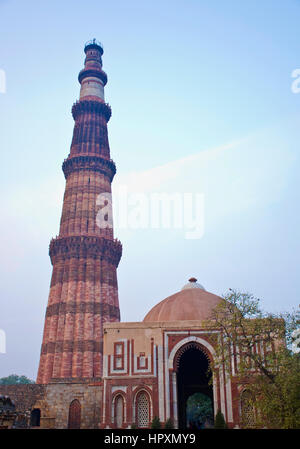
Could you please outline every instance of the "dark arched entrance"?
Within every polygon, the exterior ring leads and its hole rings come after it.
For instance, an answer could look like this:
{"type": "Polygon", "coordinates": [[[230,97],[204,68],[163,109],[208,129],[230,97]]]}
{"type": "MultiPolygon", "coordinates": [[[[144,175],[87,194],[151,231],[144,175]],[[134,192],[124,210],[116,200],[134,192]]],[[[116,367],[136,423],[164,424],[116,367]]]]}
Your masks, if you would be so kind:
{"type": "Polygon", "coordinates": [[[76,399],[71,402],[71,403],[69,407],[69,411],[68,426],[69,429],[78,429],[80,428],[81,420],[81,407],[80,402],[76,399]]]}
{"type": "Polygon", "coordinates": [[[209,359],[207,355],[197,343],[190,343],[179,350],[175,362],[177,370],[178,411],[178,427],[183,429],[188,428],[192,429],[201,428],[212,426],[214,413],[213,406],[213,388],[210,383],[211,375],[209,368],[209,359]]]}
{"type": "Polygon", "coordinates": [[[30,421],[30,425],[31,427],[35,427],[40,426],[40,409],[33,409],[31,412],[30,421]]]}

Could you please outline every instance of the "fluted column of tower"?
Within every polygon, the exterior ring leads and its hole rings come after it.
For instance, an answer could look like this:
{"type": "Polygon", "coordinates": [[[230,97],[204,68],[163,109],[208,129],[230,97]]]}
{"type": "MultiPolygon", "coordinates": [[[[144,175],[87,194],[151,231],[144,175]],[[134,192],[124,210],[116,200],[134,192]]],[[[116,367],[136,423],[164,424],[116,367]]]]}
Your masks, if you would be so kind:
{"type": "Polygon", "coordinates": [[[51,241],[49,251],[53,269],[49,296],[46,314],[37,383],[46,384],[52,379],[87,378],[102,377],[103,331],[103,322],[120,321],[116,268],[121,258],[122,248],[120,242],[113,237],[111,202],[109,198],[112,180],[116,171],[115,164],[111,159],[107,131],[107,123],[111,115],[111,110],[104,100],[104,87],[108,79],[102,68],[102,59],[103,49],[101,44],[93,40],[85,45],[85,65],[78,78],[81,85],[80,98],[71,108],[75,124],[69,157],[63,163],[63,170],[66,180],[59,236],[51,241]]]}

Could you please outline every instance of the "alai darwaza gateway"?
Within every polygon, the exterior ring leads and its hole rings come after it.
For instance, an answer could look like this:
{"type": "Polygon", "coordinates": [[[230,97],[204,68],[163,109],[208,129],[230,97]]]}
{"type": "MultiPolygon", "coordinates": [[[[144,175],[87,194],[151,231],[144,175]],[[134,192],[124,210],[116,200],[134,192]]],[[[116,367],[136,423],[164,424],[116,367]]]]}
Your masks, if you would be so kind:
{"type": "Polygon", "coordinates": [[[103,409],[103,426],[113,428],[127,427],[131,423],[136,423],[137,427],[148,427],[154,416],[158,416],[163,423],[171,418],[175,428],[188,428],[196,423],[191,422],[193,404],[198,401],[207,402],[207,419],[205,424],[208,428],[213,425],[213,417],[220,408],[229,426],[234,428],[239,422],[239,401],[233,399],[239,397],[240,393],[238,388],[222,368],[212,380],[207,374],[210,360],[214,358],[213,335],[218,331],[210,320],[212,312],[220,301],[220,297],[206,291],[196,278],[191,278],[181,290],[160,302],[149,311],[142,322],[114,323],[105,323],[104,328],[103,409]]]}

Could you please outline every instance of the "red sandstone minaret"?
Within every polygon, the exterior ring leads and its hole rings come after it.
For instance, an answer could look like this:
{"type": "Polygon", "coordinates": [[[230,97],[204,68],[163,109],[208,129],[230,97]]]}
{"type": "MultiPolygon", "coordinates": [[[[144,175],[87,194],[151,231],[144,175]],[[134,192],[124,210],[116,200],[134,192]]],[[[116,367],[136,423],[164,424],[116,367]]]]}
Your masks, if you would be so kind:
{"type": "Polygon", "coordinates": [[[111,159],[107,131],[107,123],[111,115],[111,110],[104,100],[104,87],[107,81],[106,73],[102,69],[103,46],[94,40],[85,45],[85,65],[78,78],[81,85],[80,98],[71,108],[75,124],[69,157],[62,163],[66,182],[59,236],[51,241],[49,251],[53,269],[44,329],[37,383],[48,383],[52,379],[86,379],[102,377],[103,322],[120,321],[116,269],[121,258],[122,248],[120,242],[113,239],[111,201],[102,199],[110,194],[112,180],[116,171],[115,164],[111,159]],[[103,210],[103,220],[96,219],[103,210]]]}

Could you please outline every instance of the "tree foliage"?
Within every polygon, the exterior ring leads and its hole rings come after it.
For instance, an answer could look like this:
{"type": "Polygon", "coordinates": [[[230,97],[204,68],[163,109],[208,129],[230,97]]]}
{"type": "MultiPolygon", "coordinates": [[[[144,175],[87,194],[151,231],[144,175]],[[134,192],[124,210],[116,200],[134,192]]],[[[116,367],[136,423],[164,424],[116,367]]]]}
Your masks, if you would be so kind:
{"type": "Polygon", "coordinates": [[[254,416],[254,427],[283,428],[300,428],[300,361],[299,354],[294,353],[290,350],[295,329],[299,328],[300,320],[299,312],[275,314],[263,312],[260,307],[260,300],[247,293],[230,290],[213,312],[213,317],[217,327],[221,331],[215,338],[214,345],[216,353],[212,368],[215,372],[222,364],[228,375],[241,385],[245,385],[251,396],[251,403],[255,411],[254,416]]]}
{"type": "Polygon", "coordinates": [[[158,417],[156,416],[154,416],[154,417],[151,424],[151,429],[160,429],[161,427],[161,423],[158,417]]]}
{"type": "Polygon", "coordinates": [[[0,385],[6,385],[25,384],[34,384],[35,382],[27,377],[23,375],[21,376],[14,374],[8,375],[10,376],[0,378],[0,385]]]}
{"type": "Polygon", "coordinates": [[[222,414],[221,410],[218,410],[216,414],[215,419],[214,428],[217,429],[226,429],[227,427],[226,421],[225,421],[223,413],[222,414]]]}
{"type": "Polygon", "coordinates": [[[188,421],[192,425],[197,425],[201,426],[198,428],[204,427],[206,421],[213,421],[213,411],[212,402],[210,398],[206,395],[202,393],[198,392],[199,393],[195,393],[188,398],[186,412],[188,421]]]}
{"type": "Polygon", "coordinates": [[[172,419],[170,418],[168,418],[166,422],[165,421],[165,425],[164,428],[167,429],[174,429],[174,424],[172,419]]]}

